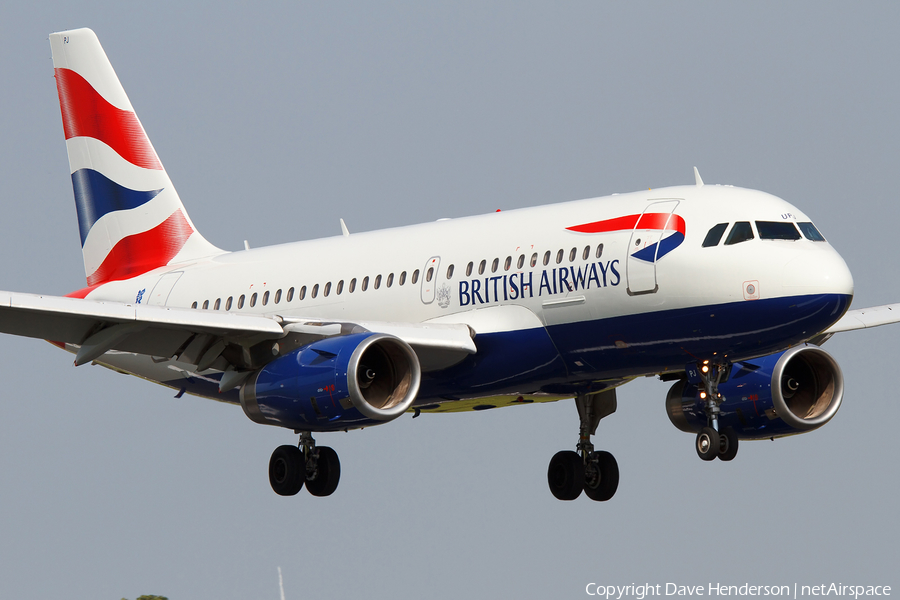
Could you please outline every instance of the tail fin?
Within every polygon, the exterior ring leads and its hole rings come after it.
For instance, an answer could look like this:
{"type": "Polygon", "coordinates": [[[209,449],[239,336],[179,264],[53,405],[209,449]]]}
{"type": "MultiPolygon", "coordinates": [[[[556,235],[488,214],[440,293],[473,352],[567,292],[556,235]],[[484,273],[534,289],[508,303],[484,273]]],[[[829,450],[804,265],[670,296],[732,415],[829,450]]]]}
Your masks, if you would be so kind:
{"type": "Polygon", "coordinates": [[[77,211],[87,283],[91,286],[133,277],[168,264],[223,253],[197,232],[145,132],[96,35],[88,28],[50,34],[50,41],[77,211]]]}

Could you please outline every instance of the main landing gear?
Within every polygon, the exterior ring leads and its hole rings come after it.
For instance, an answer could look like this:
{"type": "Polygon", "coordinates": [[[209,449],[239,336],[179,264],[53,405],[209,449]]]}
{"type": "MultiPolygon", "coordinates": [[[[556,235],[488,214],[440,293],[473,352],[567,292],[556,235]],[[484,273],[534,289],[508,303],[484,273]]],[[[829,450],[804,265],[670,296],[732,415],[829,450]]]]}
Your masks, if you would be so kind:
{"type": "Polygon", "coordinates": [[[617,489],[619,480],[618,464],[611,453],[603,451],[595,451],[590,439],[595,433],[601,419],[615,412],[617,405],[615,388],[596,394],[579,394],[575,398],[580,420],[579,437],[577,452],[569,450],[559,452],[551,459],[548,470],[548,483],[552,494],[559,500],[574,500],[583,492],[594,501],[606,501],[613,497],[617,489]]]}
{"type": "Polygon", "coordinates": [[[720,430],[718,423],[718,417],[720,413],[719,405],[725,400],[718,391],[719,384],[726,381],[730,373],[732,365],[728,363],[712,363],[708,361],[702,361],[697,364],[698,375],[702,384],[701,398],[706,400],[706,410],[708,421],[708,426],[702,428],[696,437],[695,448],[700,458],[706,461],[711,461],[718,457],[721,461],[729,461],[735,458],[738,450],[738,436],[730,427],[720,430]]]}
{"type": "Polygon", "coordinates": [[[268,470],[270,483],[274,491],[281,496],[291,496],[297,494],[305,483],[308,491],[315,496],[329,496],[336,490],[340,477],[340,463],[336,452],[331,447],[318,447],[309,432],[301,432],[298,446],[284,445],[277,448],[271,456],[268,470]]]}

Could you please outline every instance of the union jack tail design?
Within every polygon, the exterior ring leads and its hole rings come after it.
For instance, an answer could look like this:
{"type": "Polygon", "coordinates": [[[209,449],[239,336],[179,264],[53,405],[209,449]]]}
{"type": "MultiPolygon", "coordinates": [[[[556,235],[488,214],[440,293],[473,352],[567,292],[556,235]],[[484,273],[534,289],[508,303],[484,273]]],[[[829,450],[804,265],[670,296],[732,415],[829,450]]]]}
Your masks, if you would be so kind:
{"type": "Polygon", "coordinates": [[[169,264],[223,253],[197,232],[145,132],[96,35],[88,28],[50,34],[51,48],[76,205],[87,283],[91,287],[111,281],[127,279],[169,264]]]}

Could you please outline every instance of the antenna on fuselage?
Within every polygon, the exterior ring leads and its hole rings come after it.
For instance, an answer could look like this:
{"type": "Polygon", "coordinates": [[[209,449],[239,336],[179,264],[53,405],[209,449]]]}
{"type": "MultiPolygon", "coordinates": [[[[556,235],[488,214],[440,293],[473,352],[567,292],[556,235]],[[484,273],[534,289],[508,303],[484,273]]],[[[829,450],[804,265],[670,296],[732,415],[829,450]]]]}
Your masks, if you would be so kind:
{"type": "Polygon", "coordinates": [[[695,181],[697,187],[700,187],[704,185],[704,183],[699,173],[699,171],[695,165],[694,169],[695,181]]]}
{"type": "Polygon", "coordinates": [[[350,233],[343,219],[341,218],[340,217],[340,222],[342,233],[344,237],[349,237],[350,233]]]}

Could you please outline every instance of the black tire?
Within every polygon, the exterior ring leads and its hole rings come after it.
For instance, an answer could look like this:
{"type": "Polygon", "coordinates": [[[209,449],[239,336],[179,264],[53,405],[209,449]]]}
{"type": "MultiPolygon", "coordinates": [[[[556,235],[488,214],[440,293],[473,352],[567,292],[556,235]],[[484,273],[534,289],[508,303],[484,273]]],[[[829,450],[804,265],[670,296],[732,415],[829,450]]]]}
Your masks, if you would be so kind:
{"type": "Polygon", "coordinates": [[[727,427],[720,434],[721,437],[718,458],[723,461],[730,461],[734,459],[738,451],[739,444],[739,440],[737,435],[731,427],[727,427]]]}
{"type": "Polygon", "coordinates": [[[312,479],[307,478],[306,483],[307,489],[312,495],[322,497],[331,495],[335,491],[338,486],[340,478],[340,463],[337,453],[330,447],[319,446],[315,477],[312,479]]]}
{"type": "Polygon", "coordinates": [[[575,500],[582,492],[584,485],[584,464],[580,455],[573,451],[560,451],[554,455],[550,462],[548,470],[548,483],[552,494],[559,500],[575,500]]]}
{"type": "Polygon", "coordinates": [[[698,456],[705,461],[709,461],[713,460],[718,456],[721,443],[719,433],[711,427],[703,427],[697,436],[695,446],[698,456]]]}
{"type": "Polygon", "coordinates": [[[593,500],[598,501],[607,501],[613,497],[617,489],[619,481],[619,472],[617,462],[611,453],[603,451],[593,453],[591,460],[594,464],[594,467],[598,472],[599,477],[592,478],[585,474],[585,479],[584,490],[586,495],[593,500]]]}
{"type": "Polygon", "coordinates": [[[271,457],[268,468],[270,484],[275,493],[282,496],[289,496],[296,495],[303,486],[305,478],[304,456],[301,450],[294,446],[284,445],[276,448],[271,457]]]}

